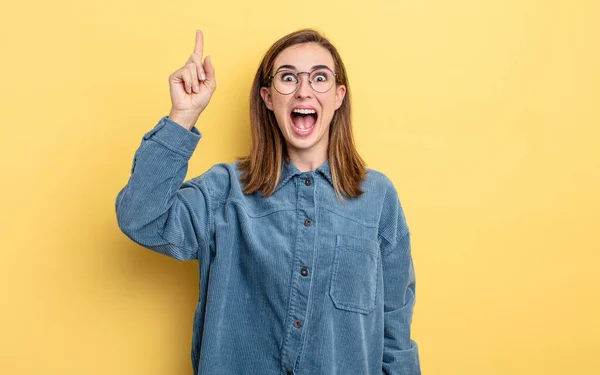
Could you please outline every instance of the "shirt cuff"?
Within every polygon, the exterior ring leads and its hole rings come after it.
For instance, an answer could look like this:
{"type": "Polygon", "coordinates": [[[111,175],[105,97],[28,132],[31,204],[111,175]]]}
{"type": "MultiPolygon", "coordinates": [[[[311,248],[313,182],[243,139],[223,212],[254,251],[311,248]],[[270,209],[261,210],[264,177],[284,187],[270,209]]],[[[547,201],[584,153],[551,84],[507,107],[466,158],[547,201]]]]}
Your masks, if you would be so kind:
{"type": "Polygon", "coordinates": [[[195,126],[190,130],[187,129],[165,116],[159,120],[157,125],[143,136],[144,141],[151,139],[176,152],[189,158],[193,153],[198,143],[202,136],[201,132],[195,126]]]}

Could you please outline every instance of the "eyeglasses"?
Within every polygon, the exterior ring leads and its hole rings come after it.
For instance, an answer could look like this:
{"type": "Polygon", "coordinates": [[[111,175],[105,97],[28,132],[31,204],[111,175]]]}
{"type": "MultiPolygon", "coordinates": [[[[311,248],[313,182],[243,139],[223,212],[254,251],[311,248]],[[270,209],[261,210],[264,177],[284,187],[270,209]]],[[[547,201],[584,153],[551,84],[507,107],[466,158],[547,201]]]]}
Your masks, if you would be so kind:
{"type": "Polygon", "coordinates": [[[307,74],[309,78],[308,82],[314,91],[320,93],[324,93],[330,90],[333,86],[337,78],[337,74],[332,72],[329,68],[319,68],[308,72],[295,72],[287,70],[280,71],[269,77],[269,79],[273,85],[273,86],[281,95],[288,95],[294,93],[300,85],[300,74],[307,74]]]}

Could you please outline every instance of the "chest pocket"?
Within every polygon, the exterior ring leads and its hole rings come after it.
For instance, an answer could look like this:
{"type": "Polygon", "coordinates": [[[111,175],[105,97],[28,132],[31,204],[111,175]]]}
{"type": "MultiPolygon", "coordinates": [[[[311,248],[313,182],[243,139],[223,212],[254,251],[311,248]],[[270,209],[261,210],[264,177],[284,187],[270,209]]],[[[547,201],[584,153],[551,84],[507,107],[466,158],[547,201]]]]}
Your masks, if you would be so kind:
{"type": "Polygon", "coordinates": [[[379,268],[379,247],[377,242],[345,235],[337,235],[330,288],[330,295],[335,306],[339,309],[366,314],[374,310],[377,293],[377,284],[379,268]]]}

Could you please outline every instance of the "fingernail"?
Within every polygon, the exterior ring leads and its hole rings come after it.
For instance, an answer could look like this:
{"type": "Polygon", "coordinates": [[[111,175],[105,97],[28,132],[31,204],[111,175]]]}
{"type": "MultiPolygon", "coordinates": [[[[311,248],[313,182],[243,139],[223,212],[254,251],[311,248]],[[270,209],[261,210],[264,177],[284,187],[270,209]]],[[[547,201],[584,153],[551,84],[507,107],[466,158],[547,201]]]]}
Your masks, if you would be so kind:
{"type": "Polygon", "coordinates": [[[203,73],[201,73],[201,78],[202,80],[206,80],[206,75],[203,73]]]}
{"type": "Polygon", "coordinates": [[[199,91],[199,87],[198,84],[194,84],[193,87],[194,92],[198,92],[199,91]]]}

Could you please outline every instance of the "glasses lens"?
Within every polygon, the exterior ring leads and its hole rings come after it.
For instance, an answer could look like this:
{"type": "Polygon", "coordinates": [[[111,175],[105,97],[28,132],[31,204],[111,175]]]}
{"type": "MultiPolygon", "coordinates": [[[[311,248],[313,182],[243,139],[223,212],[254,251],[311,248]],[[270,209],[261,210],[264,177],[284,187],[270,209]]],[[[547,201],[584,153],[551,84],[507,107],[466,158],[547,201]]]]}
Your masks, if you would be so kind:
{"type": "Polygon", "coordinates": [[[282,94],[289,94],[295,91],[297,86],[298,80],[297,75],[291,72],[283,71],[276,73],[273,79],[273,84],[276,90],[282,94]]]}
{"type": "Polygon", "coordinates": [[[327,92],[333,85],[335,81],[333,73],[327,69],[319,69],[311,72],[310,79],[312,88],[317,92],[322,93],[327,92]]]}

